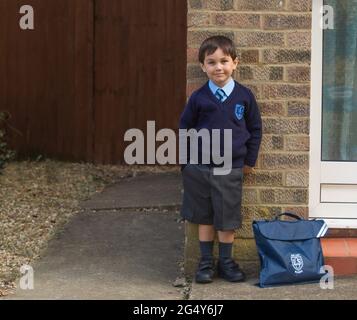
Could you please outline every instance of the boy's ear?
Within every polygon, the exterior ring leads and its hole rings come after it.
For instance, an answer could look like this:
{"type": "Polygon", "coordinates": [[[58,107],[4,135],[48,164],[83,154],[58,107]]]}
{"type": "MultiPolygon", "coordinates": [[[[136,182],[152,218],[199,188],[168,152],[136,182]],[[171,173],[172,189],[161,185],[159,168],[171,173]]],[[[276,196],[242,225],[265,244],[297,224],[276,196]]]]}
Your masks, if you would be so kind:
{"type": "Polygon", "coordinates": [[[237,67],[239,63],[239,59],[237,58],[233,61],[235,65],[235,69],[237,67]]]}
{"type": "Polygon", "coordinates": [[[204,64],[200,63],[201,68],[204,73],[206,73],[206,70],[204,64]]]}

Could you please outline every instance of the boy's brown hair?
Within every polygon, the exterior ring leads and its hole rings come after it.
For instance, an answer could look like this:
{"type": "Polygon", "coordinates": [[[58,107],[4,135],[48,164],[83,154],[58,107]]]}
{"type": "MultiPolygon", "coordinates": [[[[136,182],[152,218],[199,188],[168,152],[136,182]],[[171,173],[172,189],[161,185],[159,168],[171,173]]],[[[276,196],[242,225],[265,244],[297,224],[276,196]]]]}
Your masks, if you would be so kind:
{"type": "Polygon", "coordinates": [[[204,64],[204,60],[206,56],[212,54],[219,48],[223,51],[224,54],[231,56],[232,60],[234,60],[237,58],[236,49],[234,44],[232,40],[224,36],[217,35],[219,36],[214,36],[210,37],[203,41],[203,42],[200,47],[198,56],[199,60],[200,63],[204,64]]]}

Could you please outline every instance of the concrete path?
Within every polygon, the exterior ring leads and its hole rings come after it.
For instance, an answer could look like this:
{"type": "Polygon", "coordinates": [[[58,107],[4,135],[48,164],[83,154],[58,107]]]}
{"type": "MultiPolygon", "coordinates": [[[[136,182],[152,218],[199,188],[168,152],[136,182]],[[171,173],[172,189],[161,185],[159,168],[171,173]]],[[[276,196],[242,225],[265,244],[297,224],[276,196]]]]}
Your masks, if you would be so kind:
{"type": "Polygon", "coordinates": [[[183,299],[183,289],[172,286],[175,279],[181,275],[179,263],[183,260],[184,225],[178,221],[179,215],[175,209],[181,196],[181,180],[179,174],[158,174],[131,178],[107,189],[101,194],[83,204],[84,211],[72,219],[50,243],[42,259],[33,265],[35,290],[18,290],[14,295],[6,297],[7,299],[183,299]],[[161,208],[163,203],[167,210],[139,210],[134,208],[143,207],[161,208]],[[99,209],[121,209],[116,211],[112,210],[93,211],[92,208],[99,209]]]}
{"type": "Polygon", "coordinates": [[[159,173],[155,174],[145,175],[127,179],[124,183],[116,184],[107,188],[104,193],[98,194],[94,196],[89,200],[83,203],[83,208],[94,209],[105,209],[130,208],[155,207],[155,208],[178,207],[181,205],[182,197],[181,191],[182,187],[181,175],[178,173],[159,173]]]}
{"type": "MultiPolygon", "coordinates": [[[[183,259],[184,225],[178,221],[179,215],[177,209],[181,202],[181,178],[179,172],[147,175],[128,179],[108,188],[102,193],[83,203],[83,212],[73,218],[51,242],[43,257],[33,265],[35,290],[17,290],[16,294],[3,299],[111,299],[182,300],[187,288],[178,288],[171,285],[177,277],[182,277],[179,264],[183,259]]],[[[204,285],[193,282],[188,298],[192,300],[225,300],[290,299],[294,300],[331,299],[357,299],[357,277],[335,278],[334,289],[322,289],[318,283],[260,289],[257,285],[257,267],[242,266],[249,276],[245,283],[230,283],[217,278],[213,283],[204,285]]]]}

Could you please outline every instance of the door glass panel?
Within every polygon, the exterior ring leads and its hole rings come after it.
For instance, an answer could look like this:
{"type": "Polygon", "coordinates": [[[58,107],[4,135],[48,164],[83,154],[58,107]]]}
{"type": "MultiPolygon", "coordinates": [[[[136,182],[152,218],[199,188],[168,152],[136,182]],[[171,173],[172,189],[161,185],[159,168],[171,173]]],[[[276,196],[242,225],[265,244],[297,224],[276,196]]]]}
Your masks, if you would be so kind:
{"type": "Polygon", "coordinates": [[[323,3],[332,7],[334,11],[334,29],[325,29],[323,32],[323,76],[322,109],[322,161],[357,161],[357,0],[327,0],[323,3]]]}

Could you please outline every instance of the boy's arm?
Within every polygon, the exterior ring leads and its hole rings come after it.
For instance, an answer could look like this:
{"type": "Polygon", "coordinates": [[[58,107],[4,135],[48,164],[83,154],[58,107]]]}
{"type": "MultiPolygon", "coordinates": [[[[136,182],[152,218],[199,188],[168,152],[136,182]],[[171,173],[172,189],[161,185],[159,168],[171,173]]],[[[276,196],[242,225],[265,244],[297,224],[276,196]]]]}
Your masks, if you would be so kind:
{"type": "Polygon", "coordinates": [[[245,119],[247,128],[251,136],[246,143],[247,149],[247,154],[245,160],[245,165],[252,167],[254,167],[257,159],[262,137],[262,122],[260,112],[255,98],[252,92],[249,91],[251,99],[250,104],[247,111],[245,115],[245,119]]]}
{"type": "MultiPolygon", "coordinates": [[[[179,128],[180,129],[187,129],[187,130],[195,127],[197,123],[198,115],[197,107],[196,106],[195,102],[194,93],[190,98],[186,105],[186,106],[180,117],[179,128]]],[[[186,164],[182,164],[181,167],[181,171],[184,169],[189,160],[189,146],[187,143],[187,155],[186,164]]],[[[179,136],[180,138],[180,133],[179,136]]]]}
{"type": "Polygon", "coordinates": [[[189,100],[187,103],[185,108],[180,117],[179,128],[182,129],[187,129],[194,128],[197,122],[198,115],[197,108],[196,109],[194,94],[189,98],[189,100]]]}

